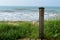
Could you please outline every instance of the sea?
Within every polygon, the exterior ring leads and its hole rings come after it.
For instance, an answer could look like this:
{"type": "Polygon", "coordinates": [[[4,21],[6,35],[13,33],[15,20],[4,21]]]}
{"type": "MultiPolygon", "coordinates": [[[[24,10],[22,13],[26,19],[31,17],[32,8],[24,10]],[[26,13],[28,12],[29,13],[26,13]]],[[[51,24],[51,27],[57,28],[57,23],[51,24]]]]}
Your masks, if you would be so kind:
{"type": "MultiPolygon", "coordinates": [[[[39,7],[33,7],[21,6],[0,6],[0,21],[39,21],[39,7]]],[[[59,20],[60,12],[60,7],[43,7],[45,8],[44,15],[44,19],[46,20],[50,19],[49,20],[58,18],[59,20]]]]}

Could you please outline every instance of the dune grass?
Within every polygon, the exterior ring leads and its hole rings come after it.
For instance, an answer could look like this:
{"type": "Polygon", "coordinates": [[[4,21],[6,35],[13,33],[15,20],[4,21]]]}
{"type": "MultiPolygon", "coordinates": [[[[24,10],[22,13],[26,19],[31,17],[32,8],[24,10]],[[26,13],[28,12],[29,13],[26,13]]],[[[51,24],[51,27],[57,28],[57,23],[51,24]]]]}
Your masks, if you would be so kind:
{"type": "Polygon", "coordinates": [[[60,20],[49,20],[44,22],[44,26],[45,38],[50,39],[50,40],[53,39],[58,40],[59,39],[60,40],[60,20]]]}
{"type": "Polygon", "coordinates": [[[23,38],[37,38],[38,36],[38,27],[33,25],[32,22],[0,22],[0,40],[15,40],[23,38]],[[18,25],[17,26],[17,24],[18,24],[18,25]]]}
{"type": "MultiPolygon", "coordinates": [[[[33,22],[26,22],[19,21],[15,22],[0,22],[0,40],[15,40],[23,38],[38,38],[39,36],[39,25],[37,25],[37,22],[34,26],[32,23],[33,22]]],[[[45,19],[44,24],[44,37],[49,40],[53,39],[56,40],[60,40],[60,20],[52,20],[46,21],[45,19]]]]}

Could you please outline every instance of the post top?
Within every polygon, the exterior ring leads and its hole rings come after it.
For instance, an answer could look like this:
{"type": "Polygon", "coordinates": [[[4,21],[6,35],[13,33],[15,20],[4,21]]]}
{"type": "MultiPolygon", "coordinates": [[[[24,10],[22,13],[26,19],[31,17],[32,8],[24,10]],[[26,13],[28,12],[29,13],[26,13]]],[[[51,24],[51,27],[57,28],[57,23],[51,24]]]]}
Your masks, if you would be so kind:
{"type": "Polygon", "coordinates": [[[39,7],[39,9],[44,9],[44,7],[39,7]]]}

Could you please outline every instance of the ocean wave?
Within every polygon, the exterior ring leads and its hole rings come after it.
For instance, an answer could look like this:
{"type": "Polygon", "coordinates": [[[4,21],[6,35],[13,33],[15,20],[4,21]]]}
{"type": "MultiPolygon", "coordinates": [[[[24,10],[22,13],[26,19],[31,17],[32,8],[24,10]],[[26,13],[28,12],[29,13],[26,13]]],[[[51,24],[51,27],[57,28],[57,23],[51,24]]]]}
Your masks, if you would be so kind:
{"type": "Polygon", "coordinates": [[[0,12],[16,12],[13,10],[0,10],[0,12]]]}
{"type": "Polygon", "coordinates": [[[54,9],[46,9],[45,12],[52,13],[60,13],[60,10],[54,9]]]}
{"type": "Polygon", "coordinates": [[[22,9],[16,9],[14,10],[0,10],[0,12],[38,12],[38,10],[34,10],[32,9],[30,10],[26,9],[28,10],[24,9],[26,10],[22,9]]]}
{"type": "MultiPolygon", "coordinates": [[[[0,21],[39,21],[39,11],[35,9],[20,9],[19,8],[17,9],[15,8],[15,9],[9,9],[7,10],[5,9],[5,10],[0,10],[0,21]]],[[[51,9],[51,10],[45,10],[45,12],[44,12],[44,18],[45,20],[48,20],[48,19],[53,19],[57,17],[59,17],[57,15],[60,14],[60,12],[59,13],[56,10],[53,10],[51,9]]],[[[59,16],[60,16],[60,15],[59,16]]]]}
{"type": "MultiPolygon", "coordinates": [[[[26,12],[28,13],[24,12],[13,12],[15,13],[11,12],[6,12],[8,13],[4,12],[1,12],[0,15],[0,21],[3,21],[1,20],[6,21],[39,21],[39,12],[26,12]]],[[[60,14],[54,14],[46,12],[44,14],[44,19],[46,20],[51,19],[53,19],[59,16],[56,16],[60,14]]]]}
{"type": "Polygon", "coordinates": [[[14,12],[16,11],[9,10],[5,10],[2,12],[14,12]]]}
{"type": "Polygon", "coordinates": [[[17,13],[0,13],[0,22],[1,20],[8,21],[14,21],[12,20],[16,21],[14,20],[18,21],[22,21],[22,20],[26,21],[30,21],[37,20],[35,21],[39,20],[39,18],[38,13],[29,13],[28,11],[28,14],[26,13],[21,12],[23,13],[18,12],[20,13],[15,12],[17,13]]]}

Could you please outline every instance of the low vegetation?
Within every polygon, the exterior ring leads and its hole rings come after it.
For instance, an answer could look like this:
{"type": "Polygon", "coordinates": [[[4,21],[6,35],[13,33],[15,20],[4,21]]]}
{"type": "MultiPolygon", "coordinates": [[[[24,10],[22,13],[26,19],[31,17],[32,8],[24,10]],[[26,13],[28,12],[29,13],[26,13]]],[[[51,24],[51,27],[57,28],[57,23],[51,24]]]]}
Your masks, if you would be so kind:
{"type": "Polygon", "coordinates": [[[37,38],[38,36],[38,27],[33,25],[31,22],[7,22],[9,23],[5,22],[0,22],[0,40],[15,40],[23,38],[37,38]],[[18,24],[18,25],[17,26],[17,24],[18,24]]]}
{"type": "Polygon", "coordinates": [[[51,20],[53,21],[49,20],[47,21],[46,22],[45,20],[44,25],[45,37],[46,38],[52,40],[50,39],[58,40],[59,39],[60,40],[60,20],[51,20]]]}
{"type": "MultiPolygon", "coordinates": [[[[39,25],[37,25],[37,23],[33,25],[32,22],[0,22],[0,40],[15,40],[25,38],[38,38],[39,36],[39,25]]],[[[51,20],[53,21],[50,20],[48,21],[44,21],[44,37],[49,40],[53,39],[56,40],[60,40],[60,20],[51,20]]]]}

